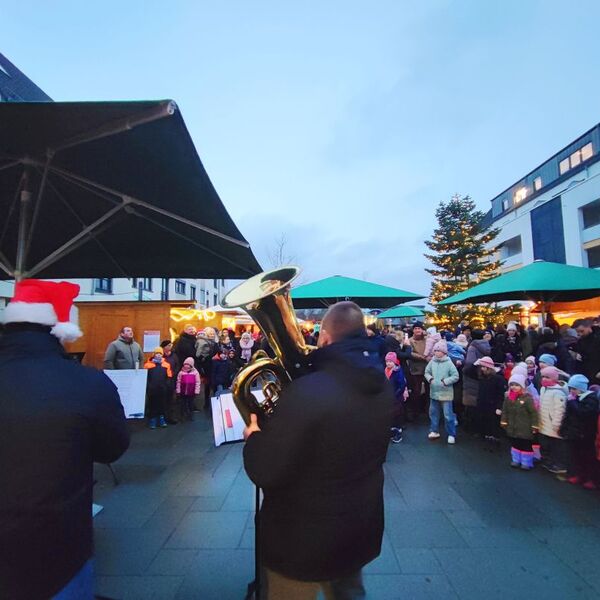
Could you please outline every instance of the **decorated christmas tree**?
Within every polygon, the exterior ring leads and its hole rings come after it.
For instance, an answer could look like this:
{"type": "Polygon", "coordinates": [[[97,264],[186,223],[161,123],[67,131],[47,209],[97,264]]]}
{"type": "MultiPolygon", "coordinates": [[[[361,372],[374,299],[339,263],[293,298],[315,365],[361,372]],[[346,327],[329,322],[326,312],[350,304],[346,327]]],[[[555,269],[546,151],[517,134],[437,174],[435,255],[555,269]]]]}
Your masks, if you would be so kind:
{"type": "Polygon", "coordinates": [[[434,231],[432,240],[424,242],[432,253],[424,255],[433,263],[433,268],[425,269],[433,277],[430,300],[435,309],[436,322],[442,326],[454,326],[464,319],[475,325],[481,326],[489,322],[495,322],[503,316],[504,311],[494,306],[486,305],[438,305],[440,301],[450,296],[461,292],[498,274],[500,263],[496,258],[496,250],[493,243],[500,229],[486,229],[483,224],[485,214],[477,209],[472,199],[468,196],[462,197],[456,193],[448,202],[441,202],[436,211],[438,226],[434,231]]]}

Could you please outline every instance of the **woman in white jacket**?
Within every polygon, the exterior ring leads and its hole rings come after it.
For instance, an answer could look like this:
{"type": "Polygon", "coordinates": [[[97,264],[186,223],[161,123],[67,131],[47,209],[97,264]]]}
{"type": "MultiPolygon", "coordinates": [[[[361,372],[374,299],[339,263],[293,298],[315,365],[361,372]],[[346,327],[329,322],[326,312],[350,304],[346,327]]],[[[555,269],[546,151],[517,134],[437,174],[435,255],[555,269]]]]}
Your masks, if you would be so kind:
{"type": "Polygon", "coordinates": [[[566,408],[568,389],[564,382],[559,381],[560,371],[554,367],[546,367],[541,370],[541,381],[539,417],[542,455],[544,460],[543,466],[552,473],[566,473],[566,445],[559,433],[566,408]]]}

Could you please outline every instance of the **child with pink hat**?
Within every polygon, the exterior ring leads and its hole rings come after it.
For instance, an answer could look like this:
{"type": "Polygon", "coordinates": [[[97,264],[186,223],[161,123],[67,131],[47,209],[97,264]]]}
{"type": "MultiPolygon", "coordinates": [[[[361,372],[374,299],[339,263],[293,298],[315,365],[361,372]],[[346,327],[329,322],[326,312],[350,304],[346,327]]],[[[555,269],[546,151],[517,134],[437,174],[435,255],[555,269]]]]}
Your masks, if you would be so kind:
{"type": "Polygon", "coordinates": [[[503,403],[501,419],[501,426],[505,428],[507,434],[511,441],[511,467],[531,470],[534,465],[534,454],[532,446],[532,441],[538,429],[538,414],[531,396],[526,390],[526,376],[518,373],[510,375],[509,384],[509,390],[506,395],[503,403]]]}

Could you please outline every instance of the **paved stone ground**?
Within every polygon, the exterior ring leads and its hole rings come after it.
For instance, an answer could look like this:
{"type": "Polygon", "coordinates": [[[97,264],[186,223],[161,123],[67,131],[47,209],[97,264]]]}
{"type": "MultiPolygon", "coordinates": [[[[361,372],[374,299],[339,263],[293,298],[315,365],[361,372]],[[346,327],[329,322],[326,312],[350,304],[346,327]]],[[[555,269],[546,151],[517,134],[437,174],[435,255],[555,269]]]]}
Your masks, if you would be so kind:
{"type": "MultiPolygon", "coordinates": [[[[404,443],[390,446],[386,468],[386,527],[382,555],[364,569],[368,599],[392,599],[451,598],[501,600],[530,598],[561,599],[600,598],[600,495],[559,482],[543,471],[523,472],[510,469],[508,451],[489,454],[478,441],[459,435],[457,446],[427,441],[424,425],[406,431],[404,443]]],[[[149,432],[136,423],[131,448],[114,467],[122,483],[114,488],[107,467],[96,466],[95,500],[105,507],[95,519],[97,593],[114,599],[241,600],[253,572],[253,513],[254,489],[241,467],[242,444],[214,447],[209,421],[200,416],[195,422],[149,432]]]]}

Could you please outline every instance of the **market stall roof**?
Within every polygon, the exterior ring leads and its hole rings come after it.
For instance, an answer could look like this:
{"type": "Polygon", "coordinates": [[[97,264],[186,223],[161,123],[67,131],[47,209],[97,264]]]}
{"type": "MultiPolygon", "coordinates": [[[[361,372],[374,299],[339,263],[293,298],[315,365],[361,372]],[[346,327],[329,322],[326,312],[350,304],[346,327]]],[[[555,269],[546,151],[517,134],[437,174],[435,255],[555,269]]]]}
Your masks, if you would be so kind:
{"type": "Polygon", "coordinates": [[[545,303],[581,300],[595,297],[600,295],[600,272],[594,269],[541,261],[536,261],[528,265],[486,281],[460,293],[449,297],[441,301],[440,305],[496,302],[508,300],[527,300],[540,301],[545,303]]]}
{"type": "Polygon", "coordinates": [[[403,290],[343,276],[333,276],[294,288],[291,293],[295,309],[310,308],[317,308],[330,305],[343,300],[352,300],[363,308],[388,308],[404,302],[424,298],[424,296],[403,290]]]}
{"type": "Polygon", "coordinates": [[[412,306],[396,306],[381,313],[377,315],[377,319],[411,318],[415,317],[416,318],[424,317],[424,312],[420,308],[412,306]]]}
{"type": "Polygon", "coordinates": [[[0,226],[0,278],[8,279],[25,277],[56,278],[140,276],[157,277],[245,278],[261,271],[261,267],[222,203],[201,162],[177,105],[170,100],[135,102],[0,102],[0,212],[4,218],[0,226]]]}

